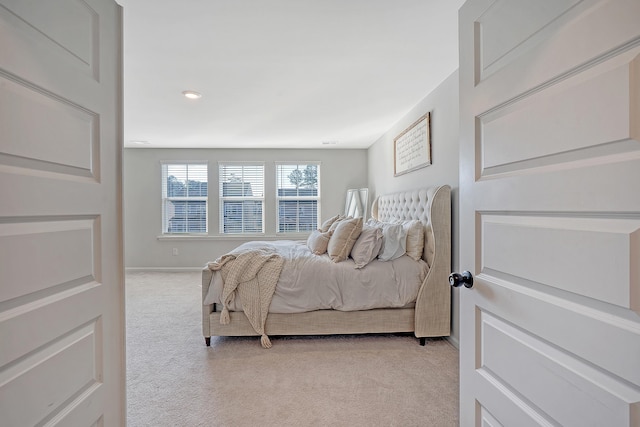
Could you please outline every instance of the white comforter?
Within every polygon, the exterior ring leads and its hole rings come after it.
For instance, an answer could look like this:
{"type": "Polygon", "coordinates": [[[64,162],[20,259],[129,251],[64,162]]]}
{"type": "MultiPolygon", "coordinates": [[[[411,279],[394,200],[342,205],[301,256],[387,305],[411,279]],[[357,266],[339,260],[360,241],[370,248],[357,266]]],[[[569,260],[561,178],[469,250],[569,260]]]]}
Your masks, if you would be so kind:
{"type": "MultiPolygon", "coordinates": [[[[324,309],[333,309],[343,311],[350,311],[392,307],[403,307],[415,302],[418,290],[428,271],[428,266],[423,260],[415,261],[406,255],[392,261],[385,262],[376,260],[361,269],[356,269],[353,260],[349,259],[339,263],[332,262],[327,254],[320,256],[312,254],[304,242],[282,240],[267,242],[263,241],[249,242],[241,245],[233,252],[245,249],[268,246],[274,249],[286,259],[269,309],[269,313],[296,313],[324,309]]],[[[220,272],[215,270],[204,304],[220,303],[223,285],[220,272]]],[[[243,308],[237,295],[235,300],[228,308],[233,311],[239,311],[243,308]]]]}

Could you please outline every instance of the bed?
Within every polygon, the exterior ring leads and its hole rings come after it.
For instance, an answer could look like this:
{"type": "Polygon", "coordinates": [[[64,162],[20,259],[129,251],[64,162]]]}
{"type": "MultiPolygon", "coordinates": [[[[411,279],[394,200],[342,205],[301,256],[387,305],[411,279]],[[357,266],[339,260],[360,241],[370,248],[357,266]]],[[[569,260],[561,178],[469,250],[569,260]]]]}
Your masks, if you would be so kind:
{"type": "MultiPolygon", "coordinates": [[[[426,337],[441,337],[450,335],[451,292],[448,279],[451,269],[451,205],[450,186],[442,185],[413,191],[401,192],[378,197],[373,203],[371,213],[374,220],[383,222],[420,221],[424,235],[424,243],[421,258],[416,263],[426,266],[423,280],[417,284],[411,301],[401,300],[390,301],[389,306],[371,305],[376,308],[359,309],[355,304],[347,304],[336,309],[320,309],[308,311],[291,312],[281,309],[282,301],[278,302],[275,293],[264,323],[264,331],[272,336],[293,335],[320,335],[412,332],[424,346],[426,337]]],[[[202,270],[202,327],[206,345],[210,345],[211,336],[259,336],[244,312],[239,307],[231,307],[222,311],[220,302],[215,302],[213,285],[221,283],[220,272],[210,269],[211,263],[202,270]],[[221,324],[221,317],[229,316],[221,324]]],[[[405,270],[406,255],[392,262],[405,262],[396,266],[396,270],[405,270]]],[[[369,270],[369,278],[375,266],[367,265],[358,271],[363,274],[369,270]]],[[[273,249],[278,250],[278,245],[286,245],[290,243],[264,242],[273,249]]],[[[343,268],[353,268],[351,259],[338,263],[343,268]]],[[[299,250],[305,243],[297,242],[299,250]]]]}

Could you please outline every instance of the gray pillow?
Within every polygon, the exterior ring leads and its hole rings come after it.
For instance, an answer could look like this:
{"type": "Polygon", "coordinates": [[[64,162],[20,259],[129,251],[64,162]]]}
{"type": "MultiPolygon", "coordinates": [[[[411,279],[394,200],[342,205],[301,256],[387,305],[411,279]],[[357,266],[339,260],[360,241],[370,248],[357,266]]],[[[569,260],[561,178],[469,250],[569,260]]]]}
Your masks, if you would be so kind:
{"type": "Polygon", "coordinates": [[[365,266],[370,262],[377,257],[382,246],[382,229],[377,227],[363,226],[362,232],[356,241],[351,251],[351,257],[354,261],[356,268],[361,268],[365,266]]]}
{"type": "Polygon", "coordinates": [[[307,245],[310,250],[316,255],[321,255],[327,252],[328,244],[333,231],[324,232],[324,233],[319,230],[314,230],[309,236],[307,240],[307,245]]]}

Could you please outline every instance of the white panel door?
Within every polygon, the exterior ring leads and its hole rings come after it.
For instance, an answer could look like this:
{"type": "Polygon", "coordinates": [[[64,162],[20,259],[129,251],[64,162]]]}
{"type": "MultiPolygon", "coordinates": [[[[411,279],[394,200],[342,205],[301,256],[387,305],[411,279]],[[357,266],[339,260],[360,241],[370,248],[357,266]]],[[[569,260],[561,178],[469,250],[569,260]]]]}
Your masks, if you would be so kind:
{"type": "Polygon", "coordinates": [[[113,0],[67,0],[51,1],[0,0],[0,424],[5,427],[44,425],[84,426],[121,426],[125,424],[124,345],[121,178],[122,116],[121,8],[113,0]]]}
{"type": "Polygon", "coordinates": [[[640,0],[470,0],[460,9],[460,146],[461,266],[475,275],[472,289],[460,288],[461,337],[460,342],[461,366],[460,402],[462,426],[640,426],[640,0]]]}

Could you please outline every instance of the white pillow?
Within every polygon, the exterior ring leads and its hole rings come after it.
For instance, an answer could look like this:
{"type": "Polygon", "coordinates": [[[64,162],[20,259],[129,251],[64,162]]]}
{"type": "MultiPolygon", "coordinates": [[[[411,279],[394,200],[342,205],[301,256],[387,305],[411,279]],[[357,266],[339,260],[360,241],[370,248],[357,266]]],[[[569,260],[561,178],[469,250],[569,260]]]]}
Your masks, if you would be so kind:
{"type": "Polygon", "coordinates": [[[418,220],[401,220],[391,217],[389,221],[391,223],[398,224],[402,224],[406,231],[407,236],[406,239],[406,252],[408,256],[417,261],[422,258],[425,244],[425,238],[424,225],[418,220]]]}
{"type": "Polygon", "coordinates": [[[407,231],[402,224],[396,224],[381,222],[371,218],[366,224],[371,226],[381,228],[383,233],[383,239],[382,248],[377,258],[383,261],[389,261],[400,257],[406,253],[406,241],[407,231]]]}

